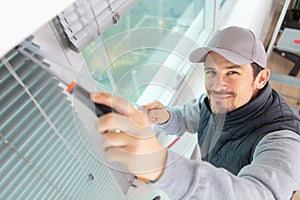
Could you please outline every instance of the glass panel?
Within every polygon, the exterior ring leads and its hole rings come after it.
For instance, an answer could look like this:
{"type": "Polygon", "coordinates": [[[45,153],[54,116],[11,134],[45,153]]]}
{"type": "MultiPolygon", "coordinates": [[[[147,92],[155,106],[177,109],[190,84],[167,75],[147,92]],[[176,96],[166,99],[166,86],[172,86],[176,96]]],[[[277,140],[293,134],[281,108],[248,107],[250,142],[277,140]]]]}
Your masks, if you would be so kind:
{"type": "Polygon", "coordinates": [[[228,0],[221,0],[220,5],[221,10],[222,8],[223,7],[225,2],[230,1],[228,0]]]}
{"type": "Polygon", "coordinates": [[[135,102],[151,82],[156,74],[162,67],[166,67],[175,74],[180,72],[186,61],[186,54],[175,48],[182,39],[191,40],[179,48],[190,51],[191,47],[186,45],[191,43],[196,40],[204,29],[204,16],[205,0],[180,0],[175,1],[159,0],[142,0],[124,16],[118,24],[112,26],[103,33],[100,39],[95,41],[82,51],[83,55],[92,74],[94,79],[98,81],[102,84],[113,89],[123,96],[135,102]],[[171,64],[166,65],[166,61],[171,56],[174,58],[171,64]],[[197,23],[197,27],[192,25],[197,23]]]}

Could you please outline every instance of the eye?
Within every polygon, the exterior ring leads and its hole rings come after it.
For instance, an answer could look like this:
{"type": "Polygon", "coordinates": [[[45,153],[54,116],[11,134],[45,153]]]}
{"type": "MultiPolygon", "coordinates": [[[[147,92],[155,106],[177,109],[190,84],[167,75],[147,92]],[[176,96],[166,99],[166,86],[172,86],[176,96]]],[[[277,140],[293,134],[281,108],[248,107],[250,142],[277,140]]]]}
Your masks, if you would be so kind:
{"type": "Polygon", "coordinates": [[[230,71],[226,74],[230,75],[239,74],[237,71],[230,71]]]}
{"type": "Polygon", "coordinates": [[[214,70],[205,70],[205,74],[208,75],[215,75],[216,73],[216,71],[214,70]]]}

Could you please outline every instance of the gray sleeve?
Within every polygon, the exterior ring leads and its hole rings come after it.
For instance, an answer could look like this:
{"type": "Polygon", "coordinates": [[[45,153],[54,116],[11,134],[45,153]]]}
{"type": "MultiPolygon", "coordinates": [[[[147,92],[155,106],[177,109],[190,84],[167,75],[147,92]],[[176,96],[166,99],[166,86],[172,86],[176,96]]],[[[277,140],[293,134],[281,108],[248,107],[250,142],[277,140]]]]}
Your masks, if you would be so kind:
{"type": "Polygon", "coordinates": [[[224,199],[271,199],[286,200],[291,198],[293,191],[300,189],[300,136],[290,131],[278,131],[269,134],[262,138],[255,150],[253,160],[251,164],[244,167],[237,176],[232,174],[226,170],[221,168],[217,168],[207,162],[201,161],[189,160],[170,151],[168,153],[167,163],[163,173],[159,180],[154,183],[155,186],[161,188],[169,195],[170,199],[215,199],[213,200],[224,199]]]}
{"type": "Polygon", "coordinates": [[[197,131],[199,120],[200,112],[199,103],[199,99],[193,99],[193,100],[181,107],[167,107],[167,111],[168,110],[170,114],[170,118],[168,122],[162,125],[158,125],[157,127],[162,130],[165,134],[181,136],[184,132],[196,133],[197,131]]]}

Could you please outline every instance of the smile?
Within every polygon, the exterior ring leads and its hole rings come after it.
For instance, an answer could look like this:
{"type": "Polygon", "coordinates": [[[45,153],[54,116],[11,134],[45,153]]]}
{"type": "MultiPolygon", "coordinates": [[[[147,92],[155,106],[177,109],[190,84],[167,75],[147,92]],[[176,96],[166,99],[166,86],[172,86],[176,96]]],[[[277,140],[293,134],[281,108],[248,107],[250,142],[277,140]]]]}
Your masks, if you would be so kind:
{"type": "Polygon", "coordinates": [[[227,99],[233,96],[230,94],[211,94],[212,98],[222,100],[227,99]]]}

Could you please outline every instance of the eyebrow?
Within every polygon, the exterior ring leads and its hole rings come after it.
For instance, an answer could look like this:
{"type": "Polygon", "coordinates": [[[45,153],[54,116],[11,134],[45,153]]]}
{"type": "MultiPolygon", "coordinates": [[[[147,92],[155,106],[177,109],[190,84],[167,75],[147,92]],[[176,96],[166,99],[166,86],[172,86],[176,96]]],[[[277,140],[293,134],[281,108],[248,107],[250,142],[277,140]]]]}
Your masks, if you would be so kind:
{"type": "Polygon", "coordinates": [[[228,66],[224,68],[226,69],[242,69],[241,66],[237,65],[231,65],[233,66],[228,66]]]}
{"type": "MultiPolygon", "coordinates": [[[[237,65],[231,65],[226,67],[222,70],[231,69],[238,69],[242,70],[241,66],[237,65]]],[[[204,70],[209,70],[216,69],[214,67],[204,67],[204,70]]]]}
{"type": "Polygon", "coordinates": [[[216,68],[210,67],[204,67],[204,70],[214,70],[216,68]]]}

